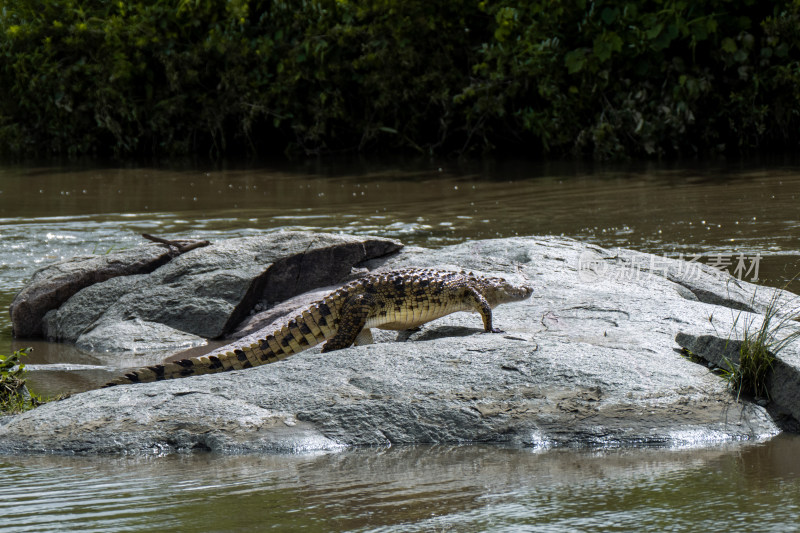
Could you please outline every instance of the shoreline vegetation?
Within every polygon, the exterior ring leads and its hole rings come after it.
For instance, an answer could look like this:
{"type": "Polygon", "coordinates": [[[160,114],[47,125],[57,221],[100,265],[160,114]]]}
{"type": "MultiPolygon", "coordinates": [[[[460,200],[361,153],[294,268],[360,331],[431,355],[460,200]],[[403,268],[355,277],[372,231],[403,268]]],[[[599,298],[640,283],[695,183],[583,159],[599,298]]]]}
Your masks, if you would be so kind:
{"type": "Polygon", "coordinates": [[[26,385],[26,377],[25,365],[21,362],[22,358],[28,354],[29,348],[15,351],[10,355],[0,355],[0,416],[19,413],[31,409],[43,403],[42,398],[30,392],[26,385]]]}
{"type": "Polygon", "coordinates": [[[144,2],[81,0],[19,0],[0,9],[0,150],[0,154],[15,156],[132,156],[320,154],[402,152],[445,155],[479,153],[593,157],[599,160],[725,154],[794,149],[800,137],[800,1],[656,0],[646,2],[525,0],[467,2],[311,0],[300,2],[241,0],[155,0],[144,2]]]}

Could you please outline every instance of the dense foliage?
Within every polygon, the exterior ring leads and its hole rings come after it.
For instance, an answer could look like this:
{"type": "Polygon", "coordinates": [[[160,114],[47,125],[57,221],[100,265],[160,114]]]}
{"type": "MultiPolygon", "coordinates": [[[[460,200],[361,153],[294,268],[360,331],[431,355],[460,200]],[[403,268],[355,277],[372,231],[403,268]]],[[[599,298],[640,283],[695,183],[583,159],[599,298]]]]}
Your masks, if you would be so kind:
{"type": "Polygon", "coordinates": [[[800,0],[652,0],[635,2],[616,0],[501,0],[432,2],[428,0],[144,0],[15,0],[0,9],[0,150],[14,154],[184,154],[198,151],[276,153],[289,149],[307,153],[408,148],[425,152],[502,151],[527,153],[589,153],[599,158],[687,154],[759,148],[794,148],[800,140],[800,0]]]}

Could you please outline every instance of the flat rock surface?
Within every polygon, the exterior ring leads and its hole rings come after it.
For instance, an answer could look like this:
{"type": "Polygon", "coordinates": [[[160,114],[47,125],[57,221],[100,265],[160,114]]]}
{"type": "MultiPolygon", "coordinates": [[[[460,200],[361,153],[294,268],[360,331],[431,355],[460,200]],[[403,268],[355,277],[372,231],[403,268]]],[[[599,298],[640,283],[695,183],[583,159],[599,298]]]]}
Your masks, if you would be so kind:
{"type": "MultiPolygon", "coordinates": [[[[563,238],[533,237],[472,242],[436,250],[409,248],[396,255],[367,263],[369,268],[386,269],[413,266],[462,268],[514,278],[526,277],[535,287],[532,299],[495,308],[495,325],[505,333],[483,334],[479,316],[460,312],[427,324],[418,332],[383,333],[376,344],[322,354],[318,347],[274,364],[235,372],[89,391],[0,421],[0,452],[98,453],[209,450],[227,453],[305,450],[345,446],[426,443],[500,442],[530,446],[643,444],[693,445],[732,439],[759,438],[777,433],[780,429],[762,406],[734,399],[726,382],[703,366],[681,355],[675,339],[679,332],[695,336],[739,333],[742,314],[758,317],[732,303],[726,288],[732,280],[704,269],[675,281],[675,273],[635,270],[614,252],[563,238]],[[710,304],[686,287],[700,285],[717,298],[710,304]],[[590,256],[595,263],[588,268],[582,259],[590,256]]],[[[756,310],[766,295],[753,297],[749,308],[756,310]]],[[[743,296],[756,287],[738,281],[743,296]]]]}

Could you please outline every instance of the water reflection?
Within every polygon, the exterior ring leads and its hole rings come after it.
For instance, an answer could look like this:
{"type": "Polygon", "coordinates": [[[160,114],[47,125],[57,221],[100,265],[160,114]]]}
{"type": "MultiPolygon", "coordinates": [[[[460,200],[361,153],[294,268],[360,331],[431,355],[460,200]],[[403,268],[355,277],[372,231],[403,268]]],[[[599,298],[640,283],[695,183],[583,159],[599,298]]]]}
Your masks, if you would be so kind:
{"type": "Polygon", "coordinates": [[[261,528],[326,530],[421,531],[529,530],[534,531],[585,530],[638,530],[648,526],[659,530],[712,529],[793,529],[800,504],[800,482],[794,466],[798,437],[782,436],[762,444],[728,444],[708,449],[627,449],[583,451],[563,449],[537,451],[486,446],[422,446],[291,455],[222,457],[212,455],[98,458],[64,457],[7,457],[0,460],[0,472],[5,482],[0,488],[0,523],[16,531],[71,529],[234,531],[261,528]]]}

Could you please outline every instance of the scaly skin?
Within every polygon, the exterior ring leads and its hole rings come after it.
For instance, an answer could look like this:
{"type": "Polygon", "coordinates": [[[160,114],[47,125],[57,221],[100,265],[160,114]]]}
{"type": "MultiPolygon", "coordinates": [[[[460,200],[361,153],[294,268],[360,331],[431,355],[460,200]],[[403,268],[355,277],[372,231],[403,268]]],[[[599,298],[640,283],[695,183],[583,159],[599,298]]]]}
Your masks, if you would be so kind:
{"type": "Polygon", "coordinates": [[[274,362],[305,350],[325,341],[322,351],[327,352],[372,341],[370,328],[393,330],[411,329],[454,312],[471,311],[480,313],[485,332],[499,332],[492,326],[492,308],[500,304],[523,300],[530,296],[533,289],[527,285],[515,285],[501,278],[476,276],[472,273],[426,269],[406,269],[364,276],[342,287],[302,311],[279,329],[255,343],[226,352],[141,368],[112,381],[105,386],[153,381],[248,368],[274,362]]]}

